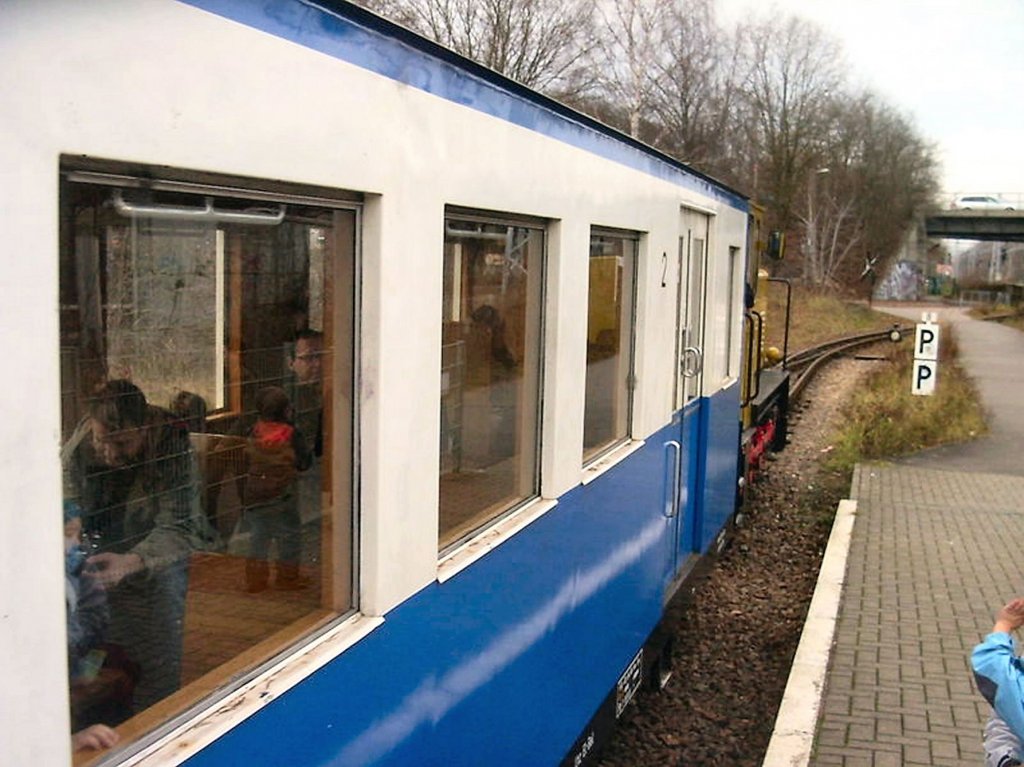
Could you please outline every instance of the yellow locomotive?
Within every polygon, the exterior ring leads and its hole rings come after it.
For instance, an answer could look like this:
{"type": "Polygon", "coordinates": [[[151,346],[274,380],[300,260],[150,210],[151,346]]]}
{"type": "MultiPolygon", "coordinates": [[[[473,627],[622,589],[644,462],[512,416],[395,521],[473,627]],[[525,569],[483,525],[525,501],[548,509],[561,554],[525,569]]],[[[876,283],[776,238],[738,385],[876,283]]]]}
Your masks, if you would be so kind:
{"type": "Polygon", "coordinates": [[[748,260],[745,284],[745,330],[742,362],[740,470],[739,486],[741,499],[745,487],[763,467],[768,453],[782,450],[786,444],[789,406],[790,374],[786,367],[790,314],[791,287],[787,280],[771,277],[766,262],[782,260],[784,253],[784,234],[768,230],[764,208],[751,202],[748,229],[748,260]],[[769,316],[769,287],[773,282],[786,290],[782,317],[769,316]],[[766,343],[768,322],[783,324],[783,351],[766,343]]]}

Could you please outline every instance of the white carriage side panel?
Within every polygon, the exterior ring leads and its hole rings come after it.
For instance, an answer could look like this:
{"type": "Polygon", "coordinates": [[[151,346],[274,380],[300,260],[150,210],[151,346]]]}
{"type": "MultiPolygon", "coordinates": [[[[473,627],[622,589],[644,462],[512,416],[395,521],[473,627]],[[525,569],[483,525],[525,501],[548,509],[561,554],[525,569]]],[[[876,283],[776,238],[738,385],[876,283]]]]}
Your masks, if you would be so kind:
{"type": "Polygon", "coordinates": [[[437,471],[436,453],[430,447],[439,445],[439,423],[435,406],[440,396],[440,326],[437,299],[441,294],[440,254],[443,246],[442,205],[434,199],[430,205],[407,199],[397,187],[380,197],[372,198],[366,205],[361,317],[363,355],[360,405],[361,461],[358,468],[360,489],[360,592],[357,606],[367,615],[382,615],[403,599],[433,580],[436,564],[438,490],[437,471]]]}
{"type": "MultiPolygon", "coordinates": [[[[5,299],[0,303],[0,324],[6,372],[1,410],[7,436],[0,448],[0,490],[6,503],[0,517],[0,678],[4,679],[0,700],[0,751],[6,764],[60,765],[70,759],[70,739],[55,738],[53,733],[70,732],[70,716],[66,693],[68,683],[60,461],[60,369],[56,298],[57,260],[46,256],[57,252],[56,212],[52,204],[56,190],[56,163],[34,151],[37,138],[30,133],[0,129],[4,144],[0,152],[0,204],[4,234],[5,299]]],[[[0,103],[10,105],[9,84],[20,78],[6,77],[0,87],[0,103]]],[[[0,17],[0,49],[6,49],[6,36],[18,33],[0,17]]],[[[30,72],[29,66],[17,66],[17,71],[30,72]]],[[[13,65],[5,52],[5,65],[13,65]]]]}
{"type": "Polygon", "coordinates": [[[4,104],[4,118],[0,127],[0,208],[4,239],[3,258],[5,297],[0,304],[0,324],[6,374],[1,410],[7,436],[0,448],[0,490],[6,503],[0,518],[0,678],[4,679],[0,702],[0,751],[6,764],[57,765],[70,762],[70,739],[53,736],[71,730],[67,697],[67,665],[60,447],[60,377],[57,296],[56,156],[46,150],[59,124],[52,114],[38,121],[32,113],[48,81],[35,75],[56,57],[56,51],[36,50],[28,41],[62,22],[59,7],[30,8],[28,2],[0,5],[0,56],[8,75],[0,80],[0,104],[4,104]]]}
{"type": "Polygon", "coordinates": [[[674,363],[675,307],[678,279],[678,267],[676,255],[678,232],[678,188],[656,189],[643,206],[648,234],[642,239],[638,265],[636,313],[637,319],[634,371],[635,379],[631,433],[635,439],[643,439],[666,424],[672,413],[674,363]]]}
{"type": "Polygon", "coordinates": [[[542,497],[556,499],[579,482],[583,447],[584,399],[581,395],[579,371],[586,368],[587,315],[585,311],[574,312],[558,310],[562,307],[585,307],[588,299],[588,280],[580,277],[586,274],[589,266],[590,225],[580,214],[551,225],[549,237],[545,308],[545,364],[543,388],[541,479],[542,497]]]}

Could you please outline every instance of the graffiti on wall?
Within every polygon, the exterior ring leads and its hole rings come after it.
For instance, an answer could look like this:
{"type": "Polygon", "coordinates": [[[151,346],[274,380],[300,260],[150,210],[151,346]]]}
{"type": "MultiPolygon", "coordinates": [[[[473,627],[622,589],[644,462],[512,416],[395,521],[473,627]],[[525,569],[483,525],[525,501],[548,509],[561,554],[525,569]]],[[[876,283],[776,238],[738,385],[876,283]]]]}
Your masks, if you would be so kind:
{"type": "Polygon", "coordinates": [[[885,278],[879,282],[874,291],[874,297],[881,300],[918,300],[922,293],[923,275],[921,266],[917,261],[901,260],[894,263],[885,278]]]}

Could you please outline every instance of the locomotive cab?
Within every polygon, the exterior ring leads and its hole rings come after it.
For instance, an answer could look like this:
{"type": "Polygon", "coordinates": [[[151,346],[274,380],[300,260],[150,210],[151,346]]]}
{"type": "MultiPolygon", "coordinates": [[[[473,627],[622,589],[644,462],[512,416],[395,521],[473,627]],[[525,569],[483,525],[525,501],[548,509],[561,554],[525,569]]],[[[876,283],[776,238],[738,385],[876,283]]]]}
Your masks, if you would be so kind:
{"type": "Polygon", "coordinates": [[[786,365],[789,332],[791,291],[788,281],[771,277],[765,265],[768,260],[781,260],[784,255],[784,235],[780,232],[767,230],[764,209],[752,203],[748,229],[750,258],[748,262],[746,289],[747,299],[743,356],[742,395],[739,487],[740,503],[746,483],[752,482],[764,467],[768,452],[779,452],[786,446],[789,403],[790,375],[786,365]],[[786,289],[783,317],[769,316],[769,292],[772,282],[786,289]],[[767,345],[769,323],[781,323],[784,349],[767,345]]]}

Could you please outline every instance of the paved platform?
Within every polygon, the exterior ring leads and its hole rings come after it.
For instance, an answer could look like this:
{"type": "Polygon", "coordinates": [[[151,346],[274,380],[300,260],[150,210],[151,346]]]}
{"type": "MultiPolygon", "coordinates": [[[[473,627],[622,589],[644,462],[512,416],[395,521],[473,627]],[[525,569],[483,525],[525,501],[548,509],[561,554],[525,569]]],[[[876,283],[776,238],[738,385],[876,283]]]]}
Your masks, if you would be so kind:
{"type": "Polygon", "coordinates": [[[879,767],[886,765],[983,765],[981,733],[989,708],[975,689],[969,663],[970,650],[990,630],[996,608],[1024,591],[1024,409],[1019,390],[1024,381],[1024,332],[969,319],[961,310],[914,306],[894,308],[902,315],[919,321],[922,309],[939,312],[940,320],[952,323],[961,347],[961,362],[976,382],[991,420],[991,434],[970,444],[926,451],[896,463],[860,465],[855,472],[845,513],[837,515],[837,528],[847,524],[848,533],[834,531],[772,742],[764,767],[798,766],[879,767]]]}

